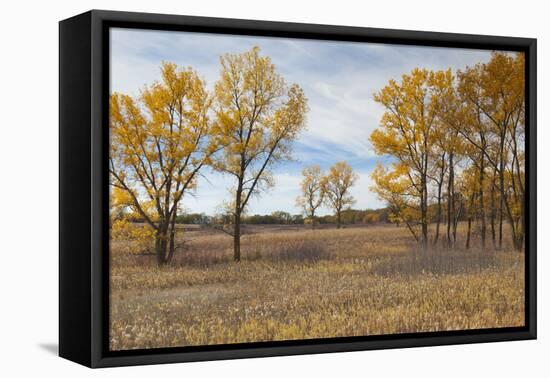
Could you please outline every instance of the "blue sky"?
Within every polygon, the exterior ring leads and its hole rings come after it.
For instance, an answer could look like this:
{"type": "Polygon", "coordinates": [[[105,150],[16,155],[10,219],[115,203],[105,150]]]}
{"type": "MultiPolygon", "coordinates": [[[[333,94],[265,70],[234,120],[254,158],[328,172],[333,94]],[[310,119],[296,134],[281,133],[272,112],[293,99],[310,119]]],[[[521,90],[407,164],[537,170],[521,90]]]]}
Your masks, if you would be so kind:
{"type": "MultiPolygon", "coordinates": [[[[280,164],[274,169],[275,187],[257,199],[250,200],[249,214],[267,214],[279,209],[294,214],[300,211],[295,206],[295,199],[298,195],[302,167],[317,163],[324,169],[341,160],[347,161],[359,175],[359,180],[351,192],[357,201],[354,208],[377,208],[385,206],[369,189],[371,185],[370,174],[378,161],[388,162],[387,158],[376,156],[368,140],[370,134],[379,124],[384,109],[373,101],[373,94],[379,90],[391,79],[397,79],[417,66],[429,69],[457,69],[489,60],[490,51],[344,42],[320,41],[266,37],[235,36],[198,33],[111,29],[111,90],[137,96],[144,85],[159,80],[161,61],[173,62],[183,67],[192,66],[205,80],[211,89],[219,76],[219,56],[225,53],[240,53],[259,45],[262,54],[268,55],[288,83],[298,83],[306,93],[310,110],[307,116],[307,128],[294,145],[295,161],[280,164]]],[[[191,212],[215,213],[226,198],[233,183],[231,178],[207,170],[201,178],[195,195],[184,197],[184,208],[191,212]]],[[[322,209],[319,214],[330,214],[330,209],[322,209]]]]}

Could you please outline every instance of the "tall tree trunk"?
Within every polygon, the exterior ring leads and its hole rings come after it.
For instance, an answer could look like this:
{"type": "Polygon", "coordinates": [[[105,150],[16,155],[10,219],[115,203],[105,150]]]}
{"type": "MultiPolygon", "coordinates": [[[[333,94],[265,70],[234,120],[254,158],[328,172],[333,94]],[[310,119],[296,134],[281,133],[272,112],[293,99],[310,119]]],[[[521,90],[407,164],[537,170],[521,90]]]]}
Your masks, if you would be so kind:
{"type": "MultiPolygon", "coordinates": [[[[240,242],[241,232],[241,216],[243,208],[242,203],[243,180],[240,176],[237,187],[235,200],[234,219],[233,241],[234,247],[234,261],[239,262],[241,258],[240,242]]],[[[244,168],[241,164],[241,172],[244,172],[244,168]]]]}
{"type": "Polygon", "coordinates": [[[425,174],[423,174],[421,180],[421,217],[422,239],[422,248],[425,253],[428,248],[428,228],[427,205],[427,178],[425,174]]]}
{"type": "Polygon", "coordinates": [[[480,157],[479,183],[479,193],[480,205],[479,209],[481,224],[481,246],[482,250],[485,250],[486,244],[486,218],[485,214],[484,191],[484,179],[485,163],[484,154],[482,153],[480,157]]]}
{"type": "Polygon", "coordinates": [[[447,244],[450,249],[453,245],[453,242],[451,238],[451,233],[452,225],[454,221],[454,213],[455,209],[454,202],[454,158],[453,153],[450,153],[449,158],[449,172],[447,188],[447,244]]]}
{"type": "Polygon", "coordinates": [[[435,237],[434,235],[433,243],[434,247],[437,243],[439,238],[440,231],[440,227],[442,215],[442,190],[444,178],[444,159],[442,159],[442,164],[441,171],[438,183],[437,204],[437,219],[435,237]]]}
{"type": "Polygon", "coordinates": [[[510,171],[512,195],[512,204],[519,204],[520,208],[520,212],[519,216],[514,216],[514,215],[510,208],[510,204],[507,202],[507,212],[509,217],[509,221],[512,229],[513,245],[515,250],[521,250],[523,239],[523,224],[524,210],[523,206],[524,202],[523,189],[523,185],[521,181],[521,171],[519,170],[519,160],[515,149],[514,147],[513,152],[512,166],[510,171]],[[515,167],[518,167],[517,171],[516,171],[515,167]]]}
{"type": "Polygon", "coordinates": [[[437,209],[437,216],[436,229],[433,241],[433,242],[434,247],[437,243],[439,238],[440,230],[441,218],[442,212],[441,199],[439,196],[438,200],[437,209]]]}
{"type": "Polygon", "coordinates": [[[160,266],[164,264],[164,253],[162,245],[162,237],[158,234],[158,230],[155,236],[155,253],[157,261],[157,264],[160,266]]]}
{"type": "Polygon", "coordinates": [[[468,249],[470,248],[471,232],[472,216],[470,214],[468,217],[467,238],[466,241],[466,249],[468,249]]]}
{"type": "MultiPolygon", "coordinates": [[[[519,252],[524,247],[525,227],[525,189],[524,176],[521,169],[521,160],[519,156],[517,143],[519,138],[518,133],[518,124],[520,121],[519,115],[514,126],[514,130],[512,134],[512,151],[515,163],[516,171],[512,170],[512,177],[517,177],[517,190],[519,197],[517,199],[520,205],[520,215],[516,229],[518,230],[518,240],[516,248],[519,252]]],[[[522,122],[526,122],[524,118],[522,122]]]]}
{"type": "Polygon", "coordinates": [[[341,227],[341,209],[337,209],[337,229],[340,229],[341,227]]]}
{"type": "Polygon", "coordinates": [[[502,249],[503,231],[504,209],[504,200],[501,194],[499,209],[499,216],[498,237],[498,249],[502,249]]]}
{"type": "Polygon", "coordinates": [[[240,243],[240,237],[241,229],[240,231],[241,223],[241,217],[240,213],[236,214],[235,213],[234,226],[233,242],[234,246],[234,261],[239,262],[241,258],[240,243]]]}
{"type": "Polygon", "coordinates": [[[496,248],[496,229],[495,225],[496,219],[496,212],[495,191],[495,180],[496,172],[493,173],[493,174],[491,185],[491,191],[490,195],[491,199],[491,218],[490,222],[491,226],[491,236],[492,240],[493,248],[496,248]]]}
{"type": "Polygon", "coordinates": [[[505,206],[511,230],[512,242],[514,249],[518,250],[518,235],[516,222],[514,220],[513,214],[507,199],[506,198],[505,206]]]}
{"type": "Polygon", "coordinates": [[[161,266],[165,265],[167,261],[166,261],[168,242],[168,221],[161,221],[158,229],[155,236],[155,246],[157,261],[158,265],[161,266]]]}
{"type": "Polygon", "coordinates": [[[473,215],[472,217],[475,200],[476,193],[475,192],[471,194],[470,201],[470,202],[468,206],[468,225],[467,232],[466,249],[470,249],[471,235],[471,231],[472,221],[473,215]]]}
{"type": "Polygon", "coordinates": [[[176,218],[176,214],[174,211],[174,213],[171,220],[170,227],[170,232],[169,245],[168,254],[165,262],[169,264],[172,260],[175,252],[175,238],[176,234],[175,225],[176,218]]]}
{"type": "Polygon", "coordinates": [[[500,249],[502,248],[503,230],[503,223],[505,202],[506,198],[505,193],[505,184],[504,180],[505,178],[505,174],[504,167],[505,169],[504,158],[504,153],[505,133],[501,132],[500,139],[499,160],[499,189],[500,193],[499,218],[499,235],[498,248],[500,249]]]}

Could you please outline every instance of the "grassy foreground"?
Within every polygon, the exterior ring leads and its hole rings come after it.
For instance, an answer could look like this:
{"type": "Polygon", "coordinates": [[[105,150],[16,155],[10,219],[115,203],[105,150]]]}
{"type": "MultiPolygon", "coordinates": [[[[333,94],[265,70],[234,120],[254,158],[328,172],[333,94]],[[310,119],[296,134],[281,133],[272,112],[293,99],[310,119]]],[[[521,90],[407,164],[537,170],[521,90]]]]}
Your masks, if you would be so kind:
{"type": "Polygon", "coordinates": [[[212,230],[189,230],[185,232],[186,247],[179,251],[172,266],[164,268],[156,268],[154,256],[126,252],[123,241],[113,241],[111,251],[110,346],[112,350],[300,339],[519,326],[524,325],[524,253],[511,252],[507,244],[505,250],[480,252],[476,245],[470,250],[433,250],[422,262],[407,230],[403,227],[377,226],[359,228],[307,230],[301,227],[292,228],[259,226],[250,226],[242,240],[243,262],[231,262],[231,239],[212,230]]]}

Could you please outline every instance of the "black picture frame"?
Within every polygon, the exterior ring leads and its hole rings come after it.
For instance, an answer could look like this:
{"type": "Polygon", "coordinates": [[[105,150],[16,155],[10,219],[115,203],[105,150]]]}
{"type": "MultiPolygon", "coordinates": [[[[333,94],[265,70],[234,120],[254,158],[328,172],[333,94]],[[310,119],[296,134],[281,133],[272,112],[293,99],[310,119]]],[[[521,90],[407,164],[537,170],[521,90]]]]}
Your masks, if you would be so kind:
{"type": "Polygon", "coordinates": [[[536,101],[536,39],[396,30],[260,21],[92,10],[83,14],[61,21],[59,25],[59,187],[59,355],[89,367],[101,367],[303,354],[518,340],[535,339],[537,326],[536,307],[536,101]],[[108,231],[108,171],[107,167],[108,133],[109,53],[108,31],[110,27],[199,32],[240,35],[268,36],[339,41],[373,42],[409,45],[524,51],[526,60],[526,181],[527,187],[526,206],[525,316],[525,327],[355,337],[210,346],[167,348],[146,350],[108,351],[109,286],[108,231]]]}

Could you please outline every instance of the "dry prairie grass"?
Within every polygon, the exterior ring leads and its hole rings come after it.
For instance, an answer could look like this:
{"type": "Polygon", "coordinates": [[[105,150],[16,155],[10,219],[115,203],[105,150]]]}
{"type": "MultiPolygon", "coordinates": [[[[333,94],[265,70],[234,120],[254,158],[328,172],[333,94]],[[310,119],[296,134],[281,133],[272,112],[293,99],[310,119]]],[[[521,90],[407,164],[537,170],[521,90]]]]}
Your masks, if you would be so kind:
{"type": "Polygon", "coordinates": [[[362,228],[306,230],[301,228],[280,230],[259,226],[242,240],[243,261],[237,264],[232,262],[231,240],[227,236],[207,231],[190,231],[185,234],[191,241],[179,252],[172,267],[156,268],[154,256],[121,253],[115,241],[111,250],[111,267],[110,346],[111,350],[300,339],[519,326],[524,324],[524,278],[523,253],[470,250],[436,250],[422,260],[414,252],[416,247],[406,229],[383,226],[362,228]]]}

